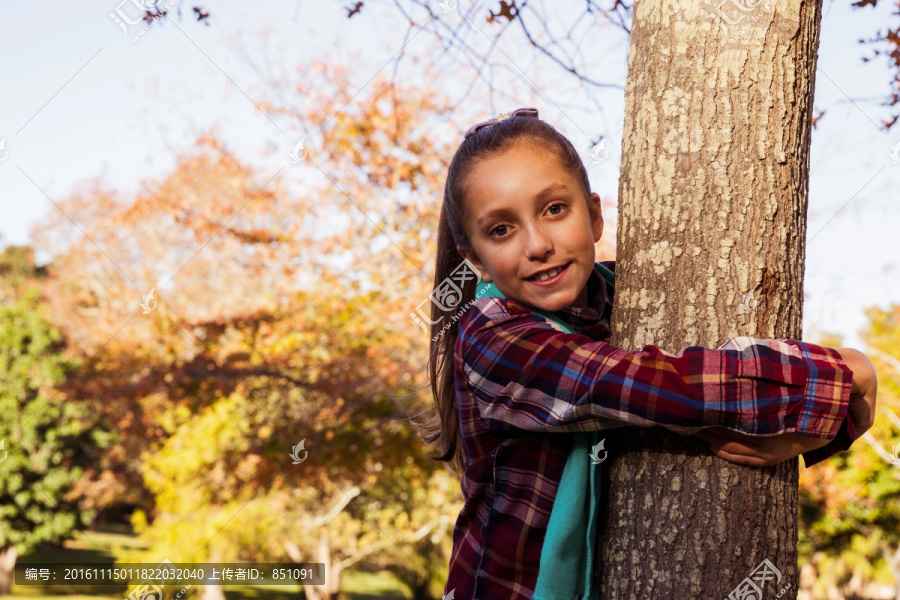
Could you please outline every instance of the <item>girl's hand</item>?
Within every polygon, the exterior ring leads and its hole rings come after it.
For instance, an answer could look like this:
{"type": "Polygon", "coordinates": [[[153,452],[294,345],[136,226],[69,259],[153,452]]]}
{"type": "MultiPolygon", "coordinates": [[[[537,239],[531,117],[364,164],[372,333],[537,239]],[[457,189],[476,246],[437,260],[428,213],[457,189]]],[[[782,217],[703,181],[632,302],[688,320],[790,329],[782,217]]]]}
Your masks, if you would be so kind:
{"type": "Polygon", "coordinates": [[[716,427],[702,430],[694,435],[709,443],[712,452],[721,458],[735,463],[751,466],[771,466],[796,457],[806,452],[820,448],[829,443],[828,439],[809,437],[794,433],[785,433],[774,436],[752,436],[722,428],[716,427]]]}
{"type": "Polygon", "coordinates": [[[848,411],[849,416],[858,436],[871,428],[874,423],[877,389],[877,377],[874,366],[869,358],[860,351],[850,348],[838,348],[837,350],[846,364],[853,372],[850,400],[850,405],[848,411]]]}

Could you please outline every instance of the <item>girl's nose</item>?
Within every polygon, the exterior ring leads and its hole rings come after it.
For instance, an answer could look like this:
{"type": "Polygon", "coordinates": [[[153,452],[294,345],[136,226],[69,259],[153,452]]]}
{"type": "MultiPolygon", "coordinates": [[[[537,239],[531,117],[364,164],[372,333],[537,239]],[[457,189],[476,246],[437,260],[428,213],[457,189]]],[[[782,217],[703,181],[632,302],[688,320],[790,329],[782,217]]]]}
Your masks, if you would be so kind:
{"type": "Polygon", "coordinates": [[[552,240],[545,230],[534,220],[526,225],[525,230],[525,234],[527,239],[525,252],[528,259],[543,259],[553,248],[552,240]]]}

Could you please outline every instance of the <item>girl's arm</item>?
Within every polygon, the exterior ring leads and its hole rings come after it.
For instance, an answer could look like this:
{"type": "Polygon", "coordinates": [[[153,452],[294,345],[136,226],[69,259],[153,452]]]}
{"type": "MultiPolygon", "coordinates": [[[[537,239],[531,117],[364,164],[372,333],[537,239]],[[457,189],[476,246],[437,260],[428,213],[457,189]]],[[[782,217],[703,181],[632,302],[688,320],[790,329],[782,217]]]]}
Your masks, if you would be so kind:
{"type": "Polygon", "coordinates": [[[706,427],[718,427],[753,435],[796,433],[815,438],[835,438],[846,416],[851,388],[851,371],[835,349],[798,341],[736,338],[741,348],[708,349],[694,345],[672,354],[650,345],[632,353],[580,334],[563,333],[543,317],[510,301],[506,311],[480,312],[491,303],[478,303],[460,319],[460,336],[456,350],[483,423],[490,429],[553,432],[598,430],[631,425],[646,427],[660,425],[681,434],[695,433],[706,427]]]}
{"type": "Polygon", "coordinates": [[[750,436],[722,429],[705,429],[695,435],[709,443],[712,450],[719,457],[736,463],[754,466],[772,465],[802,454],[807,468],[839,452],[846,451],[857,438],[874,424],[877,392],[877,375],[871,360],[860,351],[850,348],[838,348],[837,352],[852,371],[852,382],[849,411],[836,437],[830,441],[789,433],[768,437],[750,436]]]}

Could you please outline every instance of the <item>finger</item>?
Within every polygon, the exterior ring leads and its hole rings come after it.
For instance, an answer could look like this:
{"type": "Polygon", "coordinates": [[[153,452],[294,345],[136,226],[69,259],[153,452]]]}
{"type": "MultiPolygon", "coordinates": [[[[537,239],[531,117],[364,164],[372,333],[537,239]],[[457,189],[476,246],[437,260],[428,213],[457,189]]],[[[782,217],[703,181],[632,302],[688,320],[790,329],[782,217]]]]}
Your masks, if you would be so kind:
{"type": "Polygon", "coordinates": [[[731,440],[714,440],[709,442],[711,450],[718,455],[729,460],[739,457],[752,462],[742,462],[739,464],[748,464],[754,466],[761,466],[773,464],[772,449],[761,445],[760,441],[756,439],[752,439],[747,443],[731,440]]]}
{"type": "Polygon", "coordinates": [[[754,455],[748,455],[738,454],[719,449],[713,449],[714,454],[719,457],[730,462],[747,466],[768,466],[768,462],[764,459],[754,455]]]}

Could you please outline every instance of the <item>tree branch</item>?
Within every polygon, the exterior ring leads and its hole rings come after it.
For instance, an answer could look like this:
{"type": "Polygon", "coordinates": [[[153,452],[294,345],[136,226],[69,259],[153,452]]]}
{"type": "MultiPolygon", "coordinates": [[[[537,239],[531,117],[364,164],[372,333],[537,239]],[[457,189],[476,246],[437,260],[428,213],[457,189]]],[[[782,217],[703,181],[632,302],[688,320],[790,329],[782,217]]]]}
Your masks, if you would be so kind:
{"type": "Polygon", "coordinates": [[[873,449],[877,454],[889,464],[894,464],[894,457],[877,442],[871,432],[867,431],[861,436],[873,449]]]}

